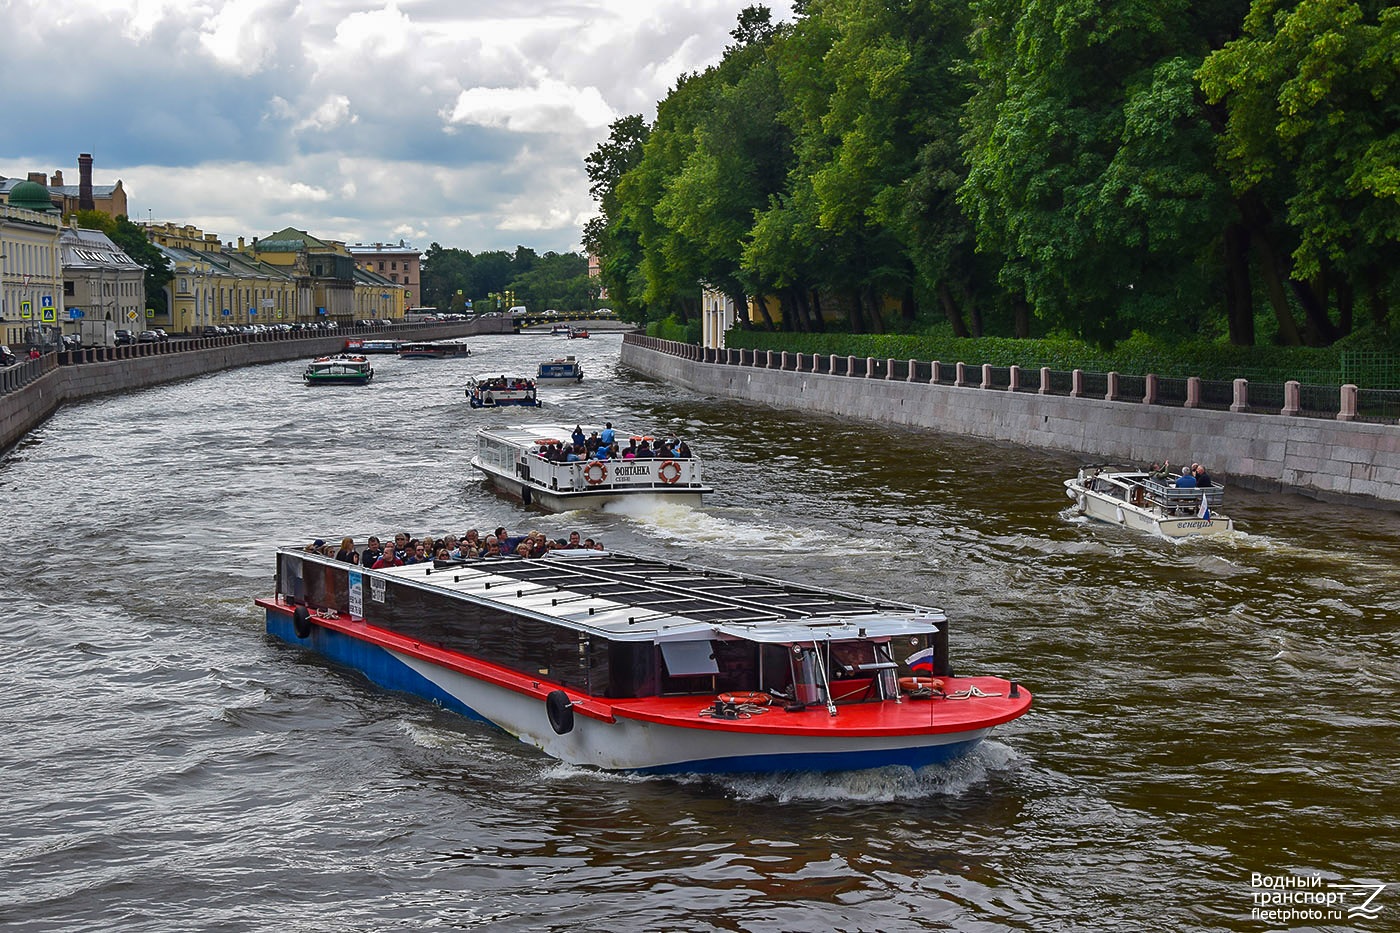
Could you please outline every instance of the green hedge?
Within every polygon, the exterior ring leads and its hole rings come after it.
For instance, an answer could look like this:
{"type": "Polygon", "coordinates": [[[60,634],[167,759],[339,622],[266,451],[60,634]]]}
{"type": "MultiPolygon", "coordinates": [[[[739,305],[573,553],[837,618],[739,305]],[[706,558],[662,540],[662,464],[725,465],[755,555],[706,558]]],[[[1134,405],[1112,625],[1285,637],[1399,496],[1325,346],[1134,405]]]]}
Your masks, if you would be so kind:
{"type": "Polygon", "coordinates": [[[838,333],[808,334],[735,329],[726,333],[726,345],[730,348],[918,360],[1006,367],[1014,365],[1033,370],[1045,367],[1060,371],[1080,370],[1183,378],[1190,376],[1223,381],[1244,378],[1263,383],[1281,383],[1293,379],[1309,385],[1339,385],[1348,381],[1364,388],[1400,388],[1400,356],[1390,348],[1364,348],[1238,347],[1205,341],[1168,345],[1139,333],[1109,351],[1071,339],[960,338],[934,335],[862,335],[838,333]]]}

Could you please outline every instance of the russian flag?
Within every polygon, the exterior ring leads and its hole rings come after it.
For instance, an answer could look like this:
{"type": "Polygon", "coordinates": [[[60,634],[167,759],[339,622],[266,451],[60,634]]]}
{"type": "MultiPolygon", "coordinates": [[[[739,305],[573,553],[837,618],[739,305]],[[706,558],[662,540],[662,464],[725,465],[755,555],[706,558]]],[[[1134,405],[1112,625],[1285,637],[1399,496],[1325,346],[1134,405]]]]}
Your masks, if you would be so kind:
{"type": "Polygon", "coordinates": [[[931,647],[918,652],[905,659],[905,664],[916,674],[926,674],[931,676],[933,674],[935,655],[935,649],[931,647]]]}
{"type": "Polygon", "coordinates": [[[1203,494],[1201,499],[1201,503],[1198,515],[1203,520],[1209,521],[1211,516],[1210,510],[1208,504],[1207,497],[1203,494]]]}

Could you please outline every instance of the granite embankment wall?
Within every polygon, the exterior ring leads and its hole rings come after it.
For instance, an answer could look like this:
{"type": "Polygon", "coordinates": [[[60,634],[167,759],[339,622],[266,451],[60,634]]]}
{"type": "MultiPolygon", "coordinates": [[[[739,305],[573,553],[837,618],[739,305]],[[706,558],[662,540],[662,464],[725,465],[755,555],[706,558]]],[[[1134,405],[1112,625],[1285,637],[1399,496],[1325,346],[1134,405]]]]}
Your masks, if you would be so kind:
{"type": "Polygon", "coordinates": [[[0,371],[0,451],[7,450],[53,414],[62,404],[116,392],[129,391],[234,367],[263,364],[340,352],[350,337],[404,340],[428,340],[512,331],[507,319],[489,319],[470,322],[439,323],[417,327],[342,329],[333,336],[279,335],[275,334],[178,340],[167,343],[87,350],[61,354],[50,353],[38,360],[23,362],[0,371]]]}
{"type": "Polygon", "coordinates": [[[1086,461],[1145,464],[1168,457],[1174,462],[1200,460],[1223,482],[1266,491],[1285,490],[1362,505],[1400,509],[1400,425],[1190,408],[987,388],[820,373],[773,367],[704,361],[698,348],[633,335],[623,344],[621,362],[639,373],[701,393],[848,418],[922,428],[1074,454],[1086,461]]]}

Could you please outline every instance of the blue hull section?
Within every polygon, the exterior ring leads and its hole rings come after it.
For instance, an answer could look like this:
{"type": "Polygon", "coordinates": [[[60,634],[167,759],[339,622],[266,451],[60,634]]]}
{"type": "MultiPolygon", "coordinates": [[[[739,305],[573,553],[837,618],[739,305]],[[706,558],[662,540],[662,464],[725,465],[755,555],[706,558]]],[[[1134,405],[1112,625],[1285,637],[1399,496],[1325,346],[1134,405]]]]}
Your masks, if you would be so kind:
{"type": "Polygon", "coordinates": [[[980,739],[937,746],[874,752],[851,752],[747,756],[680,763],[654,768],[638,769],[642,774],[700,774],[857,771],[892,766],[902,766],[915,770],[934,765],[941,765],[966,755],[979,743],[980,739]]]}
{"type": "Polygon", "coordinates": [[[268,610],[266,614],[266,629],[268,633],[290,644],[314,651],[330,660],[361,672],[377,685],[386,689],[408,693],[478,721],[494,724],[400,661],[383,648],[351,637],[343,633],[313,624],[310,636],[305,639],[297,637],[291,615],[268,610]]]}

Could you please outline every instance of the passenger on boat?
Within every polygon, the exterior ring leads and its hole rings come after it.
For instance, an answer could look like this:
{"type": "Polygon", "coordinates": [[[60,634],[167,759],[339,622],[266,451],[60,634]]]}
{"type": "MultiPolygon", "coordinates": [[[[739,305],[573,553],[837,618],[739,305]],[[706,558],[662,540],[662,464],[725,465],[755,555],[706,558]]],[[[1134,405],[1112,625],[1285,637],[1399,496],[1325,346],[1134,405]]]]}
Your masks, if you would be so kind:
{"type": "Polygon", "coordinates": [[[591,459],[602,461],[610,460],[608,448],[600,445],[593,450],[591,455],[591,459]]]}
{"type": "Polygon", "coordinates": [[[370,568],[373,569],[382,569],[392,567],[404,566],[404,561],[397,554],[393,548],[386,548],[381,555],[370,568]]]}
{"type": "Polygon", "coordinates": [[[377,536],[370,536],[368,540],[367,547],[361,552],[360,559],[360,563],[364,566],[368,566],[372,568],[374,564],[383,554],[383,550],[380,540],[377,536]]]}
{"type": "Polygon", "coordinates": [[[353,559],[358,557],[353,538],[347,536],[342,539],[340,548],[335,555],[336,561],[349,562],[357,562],[353,559]]]}
{"type": "Polygon", "coordinates": [[[495,535],[488,535],[485,541],[485,546],[480,556],[487,559],[502,557],[502,552],[499,540],[495,535]]]}
{"type": "Polygon", "coordinates": [[[628,460],[632,460],[636,458],[636,444],[635,440],[629,440],[629,446],[621,452],[621,459],[628,460]]]}
{"type": "Polygon", "coordinates": [[[312,553],[320,553],[323,549],[325,545],[325,540],[318,538],[304,548],[304,551],[312,553]]]}
{"type": "Polygon", "coordinates": [[[571,435],[571,438],[576,447],[585,445],[587,437],[582,428],[581,425],[576,425],[571,435]]]}
{"type": "Polygon", "coordinates": [[[427,548],[420,542],[415,546],[413,550],[403,561],[404,565],[409,565],[428,562],[431,560],[427,548]]]}
{"type": "Polygon", "coordinates": [[[1176,479],[1175,484],[1177,488],[1194,488],[1197,484],[1189,466],[1183,468],[1180,476],[1176,479]]]}
{"type": "Polygon", "coordinates": [[[1193,470],[1197,488],[1211,487],[1213,483],[1209,474],[1203,466],[1199,464],[1195,464],[1193,470]]]}
{"type": "Polygon", "coordinates": [[[568,537],[567,543],[563,545],[564,549],[581,549],[583,545],[580,539],[580,533],[577,531],[571,531],[568,537]]]}
{"type": "Polygon", "coordinates": [[[681,441],[678,446],[674,455],[676,459],[691,459],[692,455],[691,451],[687,444],[683,441],[681,441]]]}
{"type": "Polygon", "coordinates": [[[600,435],[601,442],[610,446],[614,443],[615,435],[611,422],[605,422],[605,427],[600,435]]]}
{"type": "Polygon", "coordinates": [[[636,450],[636,459],[651,459],[655,456],[647,438],[643,438],[636,450]]]}

